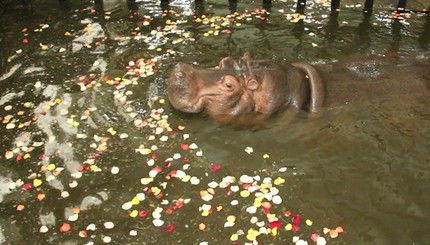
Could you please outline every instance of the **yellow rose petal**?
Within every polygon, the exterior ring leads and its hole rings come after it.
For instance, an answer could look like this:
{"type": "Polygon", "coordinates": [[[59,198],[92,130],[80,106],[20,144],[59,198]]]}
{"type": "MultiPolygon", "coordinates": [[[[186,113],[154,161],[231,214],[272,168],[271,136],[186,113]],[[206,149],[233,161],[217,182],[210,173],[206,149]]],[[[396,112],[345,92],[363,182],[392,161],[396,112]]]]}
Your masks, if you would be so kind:
{"type": "Polygon", "coordinates": [[[284,179],[280,177],[279,177],[275,179],[274,184],[275,185],[280,185],[285,183],[285,179],[284,179]]]}
{"type": "Polygon", "coordinates": [[[242,197],[246,197],[250,196],[250,192],[247,190],[242,190],[240,193],[240,194],[242,197]]]}
{"type": "Polygon", "coordinates": [[[133,210],[132,213],[131,211],[129,215],[134,218],[135,217],[137,217],[139,213],[137,210],[133,210]]]}
{"type": "Polygon", "coordinates": [[[237,241],[239,237],[238,234],[232,234],[230,238],[231,241],[237,241]]]}
{"type": "Polygon", "coordinates": [[[139,198],[135,196],[132,200],[133,201],[131,201],[133,205],[138,205],[140,202],[139,198]]]}
{"type": "Polygon", "coordinates": [[[33,186],[36,187],[40,186],[43,182],[39,179],[34,179],[33,182],[33,186]]]}

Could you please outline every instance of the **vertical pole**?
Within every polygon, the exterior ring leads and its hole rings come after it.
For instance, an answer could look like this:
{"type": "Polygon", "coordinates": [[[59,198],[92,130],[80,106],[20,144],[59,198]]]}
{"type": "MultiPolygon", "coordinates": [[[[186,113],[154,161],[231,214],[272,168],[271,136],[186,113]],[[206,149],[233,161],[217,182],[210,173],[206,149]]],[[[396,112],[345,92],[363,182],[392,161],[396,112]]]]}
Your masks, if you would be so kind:
{"type": "Polygon", "coordinates": [[[231,13],[233,13],[237,11],[237,0],[229,0],[229,8],[231,13]]]}
{"type": "Polygon", "coordinates": [[[271,12],[271,0],[263,0],[262,7],[262,8],[268,12],[271,12]]]}
{"type": "Polygon", "coordinates": [[[332,0],[331,3],[331,11],[338,11],[340,4],[340,0],[332,0]]]}
{"type": "Polygon", "coordinates": [[[399,0],[397,8],[397,12],[400,13],[401,13],[405,12],[406,8],[406,0],[399,0]]]}
{"type": "Polygon", "coordinates": [[[298,0],[297,2],[296,13],[304,14],[304,10],[306,6],[306,0],[298,0]]]}
{"type": "Polygon", "coordinates": [[[364,6],[363,12],[366,13],[371,13],[373,9],[373,0],[366,0],[364,6]]]}

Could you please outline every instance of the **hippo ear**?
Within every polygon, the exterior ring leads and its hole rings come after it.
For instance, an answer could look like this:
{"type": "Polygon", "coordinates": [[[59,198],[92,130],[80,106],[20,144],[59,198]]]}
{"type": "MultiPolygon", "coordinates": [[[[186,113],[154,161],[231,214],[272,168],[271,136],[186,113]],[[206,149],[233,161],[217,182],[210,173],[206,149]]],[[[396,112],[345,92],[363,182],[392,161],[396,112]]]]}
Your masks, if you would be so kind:
{"type": "Polygon", "coordinates": [[[248,80],[246,84],[247,88],[248,89],[253,91],[257,89],[259,85],[257,80],[253,78],[252,78],[248,80]]]}
{"type": "Polygon", "coordinates": [[[222,59],[221,60],[219,63],[218,67],[220,70],[224,70],[231,69],[231,67],[233,67],[235,62],[234,62],[233,58],[229,57],[226,57],[222,59]]]}

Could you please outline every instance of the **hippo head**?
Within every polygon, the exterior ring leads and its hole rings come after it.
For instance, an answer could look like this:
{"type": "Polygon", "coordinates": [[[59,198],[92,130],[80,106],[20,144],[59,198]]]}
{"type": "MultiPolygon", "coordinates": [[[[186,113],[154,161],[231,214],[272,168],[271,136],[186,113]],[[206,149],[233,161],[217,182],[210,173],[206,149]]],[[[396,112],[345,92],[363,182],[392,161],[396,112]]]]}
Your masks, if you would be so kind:
{"type": "Polygon", "coordinates": [[[171,105],[176,109],[183,112],[194,113],[205,112],[212,116],[233,116],[251,112],[254,110],[254,101],[252,95],[252,87],[248,87],[244,79],[236,75],[234,71],[215,69],[206,69],[180,62],[174,67],[168,80],[168,95],[171,105]]]}

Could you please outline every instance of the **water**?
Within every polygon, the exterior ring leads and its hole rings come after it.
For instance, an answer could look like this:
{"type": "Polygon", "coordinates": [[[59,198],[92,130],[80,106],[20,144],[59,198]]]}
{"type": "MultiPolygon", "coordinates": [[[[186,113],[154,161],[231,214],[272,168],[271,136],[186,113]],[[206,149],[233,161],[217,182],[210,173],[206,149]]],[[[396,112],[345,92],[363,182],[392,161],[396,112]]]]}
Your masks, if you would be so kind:
{"type": "MultiPolygon", "coordinates": [[[[237,4],[239,14],[247,10],[250,14],[223,25],[226,16],[230,14],[228,1],[214,1],[196,7],[191,1],[173,1],[168,8],[148,0],[133,4],[120,1],[105,2],[103,6],[89,1],[35,1],[32,7],[3,0],[1,12],[1,63],[0,85],[1,131],[0,240],[2,244],[100,244],[109,242],[113,244],[198,244],[206,241],[210,244],[234,244],[231,235],[238,234],[238,245],[251,241],[252,229],[264,233],[255,238],[262,244],[293,244],[293,236],[299,236],[313,245],[310,235],[317,233],[326,238],[328,244],[429,244],[429,196],[430,98],[425,95],[359,99],[351,103],[333,107],[318,118],[310,118],[303,112],[287,123],[288,114],[281,114],[269,127],[256,129],[220,125],[201,115],[186,115],[173,111],[166,100],[165,83],[171,66],[179,60],[211,67],[227,55],[239,56],[248,50],[258,59],[306,60],[316,64],[357,59],[374,55],[399,55],[411,63],[428,61],[429,20],[413,12],[405,21],[393,21],[388,10],[396,5],[391,2],[377,2],[371,19],[363,16],[357,2],[343,2],[337,18],[330,18],[328,3],[310,3],[305,23],[297,24],[288,20],[296,8],[293,2],[277,2],[272,5],[270,15],[260,13],[261,2],[246,1],[237,4]],[[266,216],[260,206],[255,213],[248,209],[263,192],[274,217],[266,216]],[[254,176],[250,197],[239,181],[242,175],[254,176]],[[323,226],[333,229],[342,226],[345,231],[335,239],[323,234],[323,226]],[[301,216],[300,230],[295,232],[285,229],[295,215],[301,216]],[[278,231],[268,230],[277,218],[282,225],[278,231]],[[202,15],[214,17],[206,21],[202,15]],[[284,211],[291,211],[292,215],[287,217],[284,211]],[[216,184],[230,185],[222,188],[216,184]]],[[[429,3],[415,1],[410,7],[417,10],[426,7],[429,3]]]]}

